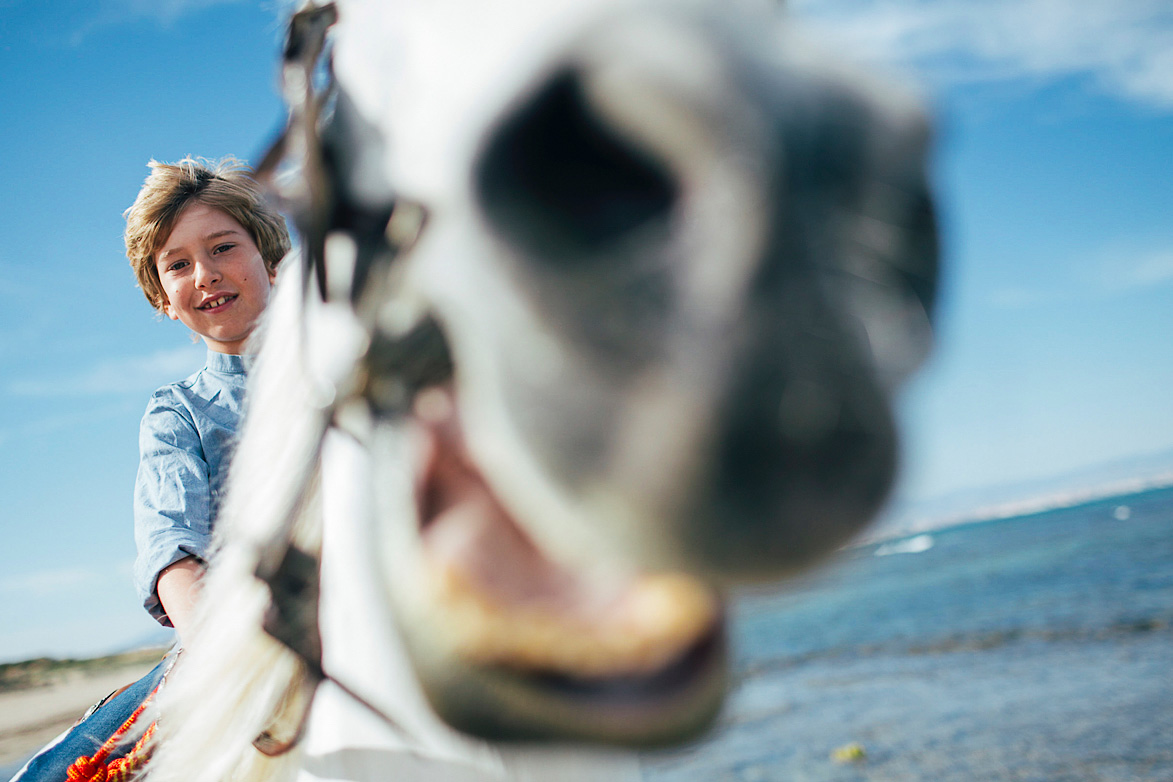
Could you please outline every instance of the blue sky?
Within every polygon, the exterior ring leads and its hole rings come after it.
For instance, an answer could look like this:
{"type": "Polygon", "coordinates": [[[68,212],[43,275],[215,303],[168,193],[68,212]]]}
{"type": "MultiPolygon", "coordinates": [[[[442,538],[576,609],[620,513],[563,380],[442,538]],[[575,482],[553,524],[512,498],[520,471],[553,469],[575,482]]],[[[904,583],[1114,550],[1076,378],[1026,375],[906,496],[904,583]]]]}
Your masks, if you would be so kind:
{"type": "MultiPolygon", "coordinates": [[[[911,77],[929,97],[940,124],[934,174],[941,200],[946,268],[937,353],[905,398],[906,467],[901,496],[913,501],[1060,474],[1131,456],[1173,449],[1173,27],[1166,1],[936,0],[792,0],[794,12],[841,50],[911,77]]],[[[122,216],[146,174],[146,160],[231,154],[255,161],[284,119],[274,88],[280,33],[276,4],[202,0],[0,1],[0,291],[7,302],[0,319],[0,526],[0,659],[103,652],[145,636],[154,628],[132,592],[130,496],[137,464],[137,423],[152,389],[198,369],[205,354],[179,325],[155,316],[135,286],[122,251],[122,216]]]]}

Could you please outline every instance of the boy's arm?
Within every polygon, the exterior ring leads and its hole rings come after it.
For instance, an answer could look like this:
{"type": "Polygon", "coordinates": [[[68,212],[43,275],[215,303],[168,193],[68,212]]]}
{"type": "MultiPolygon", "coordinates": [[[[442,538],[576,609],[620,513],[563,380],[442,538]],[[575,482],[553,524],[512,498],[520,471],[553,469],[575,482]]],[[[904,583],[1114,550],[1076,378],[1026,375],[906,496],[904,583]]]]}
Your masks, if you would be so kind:
{"type": "Polygon", "coordinates": [[[197,558],[189,556],[170,565],[161,572],[157,581],[157,594],[165,612],[179,635],[181,644],[186,645],[190,638],[189,633],[195,606],[200,589],[200,580],[205,569],[197,558]]]}
{"type": "Polygon", "coordinates": [[[140,430],[140,460],[134,496],[135,536],[138,552],[135,568],[135,584],[149,613],[166,627],[175,624],[169,614],[172,602],[181,613],[191,600],[183,597],[190,590],[178,588],[166,607],[159,581],[168,568],[189,559],[172,581],[182,587],[192,574],[182,575],[183,569],[197,564],[209,552],[211,533],[211,501],[208,469],[198,431],[181,401],[166,387],[152,396],[140,430]]]}

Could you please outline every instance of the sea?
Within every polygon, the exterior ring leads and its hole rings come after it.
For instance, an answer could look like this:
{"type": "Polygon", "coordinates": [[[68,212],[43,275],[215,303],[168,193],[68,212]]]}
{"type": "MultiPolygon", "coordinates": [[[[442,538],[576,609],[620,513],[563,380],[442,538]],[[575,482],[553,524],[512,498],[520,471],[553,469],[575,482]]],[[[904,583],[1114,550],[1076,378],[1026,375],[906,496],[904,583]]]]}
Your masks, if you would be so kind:
{"type": "Polygon", "coordinates": [[[1173,489],[1167,488],[1009,519],[970,524],[844,550],[830,563],[782,588],[738,594],[732,610],[733,690],[714,733],[685,748],[643,754],[645,782],[976,781],[992,780],[1173,782],[1173,489]]]}

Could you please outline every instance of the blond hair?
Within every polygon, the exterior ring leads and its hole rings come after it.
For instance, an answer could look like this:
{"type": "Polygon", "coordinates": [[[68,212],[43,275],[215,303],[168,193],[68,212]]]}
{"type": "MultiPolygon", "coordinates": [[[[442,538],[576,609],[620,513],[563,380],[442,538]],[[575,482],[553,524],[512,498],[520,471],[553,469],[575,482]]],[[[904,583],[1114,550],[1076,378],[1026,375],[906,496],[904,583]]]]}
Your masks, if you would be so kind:
{"type": "Polygon", "coordinates": [[[283,218],[266,203],[261,187],[251,176],[252,170],[242,161],[230,156],[215,160],[187,157],[171,165],[152,160],[147,164],[151,170],[132,206],[125,211],[126,228],[124,237],[127,255],[143,293],[154,308],[161,312],[167,301],[155,262],[155,256],[169,237],[181,213],[192,203],[199,203],[226,213],[246,229],[257,246],[268,271],[272,274],[290,247],[289,235],[283,218]]]}

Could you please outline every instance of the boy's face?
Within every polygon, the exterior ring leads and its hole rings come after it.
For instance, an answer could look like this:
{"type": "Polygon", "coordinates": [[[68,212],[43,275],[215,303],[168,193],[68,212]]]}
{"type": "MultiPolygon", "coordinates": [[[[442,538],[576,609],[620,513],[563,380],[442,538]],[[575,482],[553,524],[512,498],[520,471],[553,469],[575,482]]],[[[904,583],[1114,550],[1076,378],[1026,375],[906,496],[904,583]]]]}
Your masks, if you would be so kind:
{"type": "Polygon", "coordinates": [[[182,211],[171,233],[155,257],[156,267],[166,299],[163,310],[171,319],[180,321],[203,338],[213,351],[238,355],[267,304],[274,277],[267,271],[260,252],[247,230],[226,212],[195,202],[182,211]]]}

